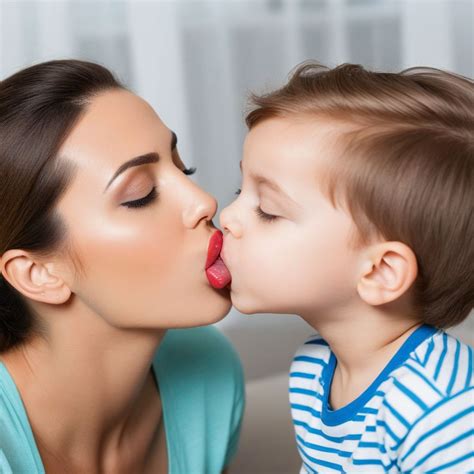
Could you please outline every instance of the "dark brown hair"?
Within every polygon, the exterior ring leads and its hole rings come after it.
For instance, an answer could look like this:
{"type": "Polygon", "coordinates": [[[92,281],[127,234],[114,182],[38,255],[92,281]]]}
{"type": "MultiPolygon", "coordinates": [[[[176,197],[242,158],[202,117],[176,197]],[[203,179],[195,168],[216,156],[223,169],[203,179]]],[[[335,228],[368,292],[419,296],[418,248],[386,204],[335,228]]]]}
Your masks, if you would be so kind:
{"type": "Polygon", "coordinates": [[[322,189],[335,207],[340,205],[350,212],[357,229],[355,247],[370,242],[373,236],[403,242],[413,250],[417,258],[418,275],[413,287],[416,315],[424,322],[442,328],[457,324],[466,318],[474,305],[474,85],[472,79],[434,68],[412,68],[396,73],[371,72],[358,65],[346,64],[330,69],[312,61],[298,66],[283,88],[266,94],[252,96],[252,109],[245,119],[250,129],[262,121],[275,117],[305,117],[329,121],[340,126],[339,140],[340,148],[321,182],[322,189]]]}
{"type": "MultiPolygon", "coordinates": [[[[66,160],[59,160],[57,156],[61,146],[80,117],[93,96],[105,90],[123,87],[106,68],[97,64],[76,60],[55,60],[31,66],[16,73],[0,82],[0,258],[7,250],[17,248],[44,255],[67,250],[67,230],[55,212],[54,206],[72,178],[74,169],[66,160]]],[[[0,353],[23,343],[31,334],[42,332],[26,299],[9,284],[0,274],[0,353]]]]}

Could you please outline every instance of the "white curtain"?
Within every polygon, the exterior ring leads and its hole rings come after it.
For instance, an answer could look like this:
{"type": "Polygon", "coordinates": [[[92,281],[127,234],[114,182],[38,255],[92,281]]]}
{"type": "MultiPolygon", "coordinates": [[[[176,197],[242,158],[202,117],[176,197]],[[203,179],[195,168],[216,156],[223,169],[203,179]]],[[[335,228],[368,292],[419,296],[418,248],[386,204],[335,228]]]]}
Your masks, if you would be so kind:
{"type": "Polygon", "coordinates": [[[150,102],[167,124],[178,132],[180,140],[180,150],[188,163],[198,166],[197,180],[215,194],[222,204],[229,202],[239,182],[238,164],[244,132],[243,119],[246,96],[250,90],[260,90],[281,84],[292,67],[310,57],[331,66],[344,62],[356,62],[371,68],[394,71],[414,65],[429,65],[448,69],[470,76],[474,76],[474,2],[470,0],[436,1],[331,0],[177,1],[82,1],[36,1],[0,0],[0,78],[33,63],[55,58],[78,57],[100,62],[115,71],[124,82],[150,102]]]}

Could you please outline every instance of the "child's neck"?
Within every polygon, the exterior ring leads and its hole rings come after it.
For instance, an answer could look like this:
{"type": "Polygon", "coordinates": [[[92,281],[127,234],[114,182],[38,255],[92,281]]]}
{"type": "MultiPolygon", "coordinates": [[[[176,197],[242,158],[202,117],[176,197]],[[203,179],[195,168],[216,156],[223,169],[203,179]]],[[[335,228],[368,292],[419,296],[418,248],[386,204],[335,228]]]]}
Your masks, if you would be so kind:
{"type": "Polygon", "coordinates": [[[332,409],[337,409],[348,404],[364,391],[375,379],[409,336],[421,323],[400,313],[396,308],[366,307],[345,309],[338,314],[327,315],[323,317],[305,318],[328,343],[337,360],[337,363],[332,382],[329,400],[332,409]]]}

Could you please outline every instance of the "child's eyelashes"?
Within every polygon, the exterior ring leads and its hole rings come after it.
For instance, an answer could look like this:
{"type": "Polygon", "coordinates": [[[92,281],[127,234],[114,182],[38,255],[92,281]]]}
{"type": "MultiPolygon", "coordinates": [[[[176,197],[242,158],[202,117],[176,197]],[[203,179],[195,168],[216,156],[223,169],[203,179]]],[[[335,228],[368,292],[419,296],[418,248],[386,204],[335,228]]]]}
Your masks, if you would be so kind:
{"type": "Polygon", "coordinates": [[[268,214],[263,211],[262,210],[258,205],[255,210],[259,218],[267,222],[272,222],[279,218],[278,217],[278,216],[268,214]]]}
{"type": "MultiPolygon", "coordinates": [[[[255,211],[258,217],[262,220],[266,222],[272,222],[276,220],[280,216],[277,216],[265,213],[260,207],[260,206],[255,207],[255,211]]],[[[239,187],[235,193],[236,195],[240,195],[241,194],[241,190],[239,187]]]]}
{"type": "Polygon", "coordinates": [[[158,192],[156,188],[156,186],[154,186],[148,195],[144,196],[144,197],[137,200],[130,201],[120,204],[123,206],[129,208],[138,208],[147,206],[149,204],[155,200],[158,196],[158,192]]]}

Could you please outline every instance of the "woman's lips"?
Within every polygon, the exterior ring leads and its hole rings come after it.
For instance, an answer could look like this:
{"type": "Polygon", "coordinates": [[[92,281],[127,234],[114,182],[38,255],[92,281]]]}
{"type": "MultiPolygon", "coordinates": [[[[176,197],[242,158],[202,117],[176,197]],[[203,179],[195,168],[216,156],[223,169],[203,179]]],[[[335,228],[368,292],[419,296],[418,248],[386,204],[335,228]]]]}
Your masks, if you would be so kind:
{"type": "Polygon", "coordinates": [[[220,253],[223,245],[223,235],[221,231],[215,231],[211,237],[209,242],[208,251],[205,269],[208,280],[212,287],[219,289],[223,288],[229,284],[231,280],[231,276],[229,271],[220,257],[220,253]]]}

